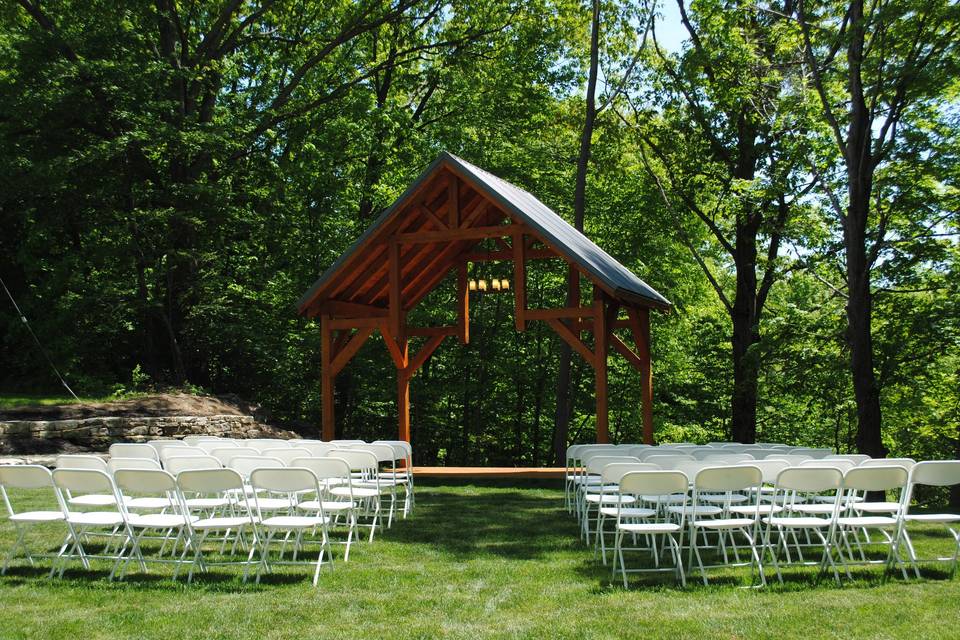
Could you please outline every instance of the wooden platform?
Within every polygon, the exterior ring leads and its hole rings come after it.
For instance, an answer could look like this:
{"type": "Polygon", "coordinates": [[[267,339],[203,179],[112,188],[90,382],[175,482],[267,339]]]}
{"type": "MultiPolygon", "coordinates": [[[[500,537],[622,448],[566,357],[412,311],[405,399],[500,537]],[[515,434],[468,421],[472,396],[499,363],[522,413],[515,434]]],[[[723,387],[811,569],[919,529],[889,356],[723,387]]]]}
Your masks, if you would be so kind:
{"type": "Polygon", "coordinates": [[[521,479],[525,478],[548,479],[563,479],[565,474],[565,468],[500,467],[418,467],[414,466],[413,470],[415,477],[444,478],[485,478],[489,479],[504,478],[521,479]]]}

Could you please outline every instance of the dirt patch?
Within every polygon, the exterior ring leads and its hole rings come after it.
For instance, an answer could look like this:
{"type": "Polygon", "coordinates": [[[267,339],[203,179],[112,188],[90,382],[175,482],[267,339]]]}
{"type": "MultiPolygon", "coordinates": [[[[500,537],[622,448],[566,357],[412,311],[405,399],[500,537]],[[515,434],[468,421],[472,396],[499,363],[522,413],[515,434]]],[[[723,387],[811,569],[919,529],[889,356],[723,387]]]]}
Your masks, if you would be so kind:
{"type": "Polygon", "coordinates": [[[197,396],[185,394],[157,394],[136,398],[107,402],[83,402],[58,405],[13,407],[0,411],[0,421],[19,420],[64,420],[111,416],[140,417],[241,415],[250,415],[264,421],[269,418],[263,414],[259,406],[245,401],[235,396],[197,396]]]}

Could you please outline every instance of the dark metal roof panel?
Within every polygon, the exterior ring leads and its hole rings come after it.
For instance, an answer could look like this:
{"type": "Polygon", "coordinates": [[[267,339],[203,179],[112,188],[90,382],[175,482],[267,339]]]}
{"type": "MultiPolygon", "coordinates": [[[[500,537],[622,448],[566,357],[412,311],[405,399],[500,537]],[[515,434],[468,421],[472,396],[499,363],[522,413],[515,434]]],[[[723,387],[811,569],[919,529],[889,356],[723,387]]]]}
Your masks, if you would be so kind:
{"type": "Polygon", "coordinates": [[[671,306],[671,302],[648,285],[530,193],[454,155],[444,152],[441,157],[447,156],[452,164],[487,188],[492,199],[536,230],[555,248],[613,290],[621,294],[637,296],[660,306],[671,306]]]}

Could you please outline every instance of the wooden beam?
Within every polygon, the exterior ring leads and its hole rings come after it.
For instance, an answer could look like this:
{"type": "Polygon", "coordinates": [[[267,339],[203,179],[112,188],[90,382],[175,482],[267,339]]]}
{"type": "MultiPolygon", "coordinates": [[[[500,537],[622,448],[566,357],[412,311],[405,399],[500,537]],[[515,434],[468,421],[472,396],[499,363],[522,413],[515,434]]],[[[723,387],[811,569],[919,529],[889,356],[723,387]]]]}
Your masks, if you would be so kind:
{"type": "Polygon", "coordinates": [[[335,356],[331,364],[332,373],[335,375],[340,372],[343,368],[354,356],[373,332],[373,328],[360,328],[349,340],[349,341],[335,356]]]}
{"type": "Polygon", "coordinates": [[[513,242],[514,289],[515,323],[516,329],[521,332],[526,330],[526,308],[527,304],[526,295],[526,254],[527,250],[525,238],[521,232],[514,236],[513,242]]]}
{"type": "Polygon", "coordinates": [[[333,384],[334,374],[332,368],[332,329],[330,325],[330,317],[322,313],[321,318],[321,399],[322,433],[323,439],[328,441],[335,439],[334,389],[333,384]]]}
{"type": "Polygon", "coordinates": [[[406,329],[406,334],[410,337],[452,336],[457,335],[459,330],[457,326],[444,326],[422,327],[412,327],[408,326],[406,329]]]}
{"type": "Polygon", "coordinates": [[[336,337],[333,341],[331,352],[334,359],[336,358],[336,355],[340,353],[343,348],[349,341],[351,337],[351,333],[350,330],[340,330],[336,333],[336,337]]]}
{"type": "Polygon", "coordinates": [[[388,313],[387,309],[382,307],[338,300],[328,300],[321,306],[322,311],[332,316],[361,317],[386,317],[388,313]]]}
{"type": "Polygon", "coordinates": [[[410,428],[410,400],[409,396],[410,378],[404,371],[398,369],[397,374],[397,400],[398,422],[398,439],[409,443],[411,439],[410,428]]]}
{"type": "Polygon", "coordinates": [[[593,318],[594,322],[595,380],[596,406],[596,438],[598,443],[609,443],[608,383],[607,359],[608,353],[608,344],[607,315],[604,308],[605,304],[604,295],[599,287],[594,287],[594,306],[595,312],[593,318]]]}
{"type": "Polygon", "coordinates": [[[389,320],[390,332],[397,341],[404,340],[401,331],[403,308],[401,293],[401,280],[400,247],[399,242],[391,241],[388,251],[389,289],[389,320]]]}
{"type": "Polygon", "coordinates": [[[459,188],[458,179],[456,175],[452,173],[447,173],[449,182],[448,187],[447,205],[449,225],[450,228],[456,228],[460,226],[460,209],[459,188]]]}
{"type": "MultiPolygon", "coordinates": [[[[467,253],[462,256],[465,261],[472,262],[510,261],[514,259],[514,250],[509,250],[481,251],[467,253]]],[[[524,249],[527,260],[562,258],[558,254],[549,249],[531,249],[528,247],[524,249]]]]}
{"type": "Polygon", "coordinates": [[[447,335],[443,334],[430,337],[417,353],[409,359],[409,363],[405,370],[408,376],[412,377],[422,366],[444,340],[447,335]]]}
{"type": "Polygon", "coordinates": [[[449,228],[447,224],[442,220],[431,210],[425,205],[420,205],[418,209],[429,221],[433,223],[436,228],[441,230],[445,230],[449,228]]]}
{"type": "Polygon", "coordinates": [[[369,327],[374,328],[379,328],[382,323],[385,319],[377,317],[364,317],[360,318],[331,318],[329,322],[332,330],[337,330],[356,329],[369,327]]]}
{"type": "Polygon", "coordinates": [[[565,307],[553,309],[526,309],[525,316],[527,320],[573,319],[578,318],[591,317],[595,314],[595,309],[591,307],[565,307]]]}
{"type": "Polygon", "coordinates": [[[397,242],[405,244],[432,243],[441,243],[462,240],[478,240],[490,238],[509,236],[523,229],[523,226],[515,224],[503,225],[460,228],[455,229],[431,231],[423,231],[397,234],[395,237],[397,242]]]}
{"type": "Polygon", "coordinates": [[[461,262],[458,266],[457,291],[457,333],[460,343],[464,345],[469,344],[469,300],[468,279],[467,262],[461,262]]]}
{"type": "Polygon", "coordinates": [[[615,348],[621,355],[623,355],[632,366],[642,373],[644,365],[642,359],[627,345],[615,334],[611,333],[608,336],[609,344],[615,348]]]}
{"type": "Polygon", "coordinates": [[[547,319],[546,321],[560,337],[564,340],[588,362],[592,367],[595,362],[594,354],[570,328],[562,321],[558,319],[547,319]]]}
{"type": "Polygon", "coordinates": [[[388,322],[383,322],[379,327],[384,339],[384,342],[393,361],[397,369],[405,369],[408,363],[408,357],[406,345],[406,340],[400,341],[392,332],[388,322]]]}
{"type": "Polygon", "coordinates": [[[644,444],[653,444],[653,411],[652,407],[653,397],[652,363],[650,351],[650,338],[649,309],[645,308],[636,309],[631,306],[628,310],[628,317],[631,324],[633,337],[641,363],[642,432],[644,444]]]}

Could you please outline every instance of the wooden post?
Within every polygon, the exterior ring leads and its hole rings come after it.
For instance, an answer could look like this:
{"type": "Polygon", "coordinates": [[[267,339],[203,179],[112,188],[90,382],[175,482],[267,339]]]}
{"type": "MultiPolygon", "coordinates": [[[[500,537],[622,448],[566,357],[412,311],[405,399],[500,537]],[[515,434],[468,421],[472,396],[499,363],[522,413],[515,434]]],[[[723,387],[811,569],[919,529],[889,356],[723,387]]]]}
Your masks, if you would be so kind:
{"type": "Polygon", "coordinates": [[[650,350],[650,336],[649,309],[645,308],[637,309],[629,308],[628,313],[635,345],[640,359],[641,370],[642,425],[643,443],[653,445],[653,410],[652,406],[653,398],[652,364],[650,350]]]}
{"type": "Polygon", "coordinates": [[[398,438],[403,441],[410,442],[410,401],[409,396],[410,380],[411,374],[408,370],[409,357],[408,342],[406,338],[399,341],[404,366],[397,369],[397,400],[398,422],[398,438]]]}
{"type": "Polygon", "coordinates": [[[514,278],[515,324],[517,331],[525,331],[526,327],[526,271],[525,267],[526,255],[526,242],[523,233],[514,234],[512,241],[513,245],[514,278]]]}
{"type": "Polygon", "coordinates": [[[321,319],[321,400],[322,422],[322,440],[329,441],[335,439],[335,422],[333,380],[334,376],[332,365],[332,332],[329,314],[322,314],[321,319]]]}
{"type": "Polygon", "coordinates": [[[400,244],[394,239],[389,242],[388,259],[389,283],[389,303],[388,314],[390,331],[398,344],[405,339],[401,329],[403,314],[401,292],[400,244]]]}
{"type": "Polygon", "coordinates": [[[605,312],[603,295],[600,289],[594,286],[594,314],[593,318],[594,326],[594,358],[596,405],[596,437],[598,443],[609,443],[608,405],[608,380],[607,361],[608,351],[607,328],[607,320],[605,312]]]}
{"type": "Polygon", "coordinates": [[[463,260],[458,267],[457,297],[457,334],[461,343],[465,345],[469,343],[469,301],[468,278],[467,262],[463,260]]]}

